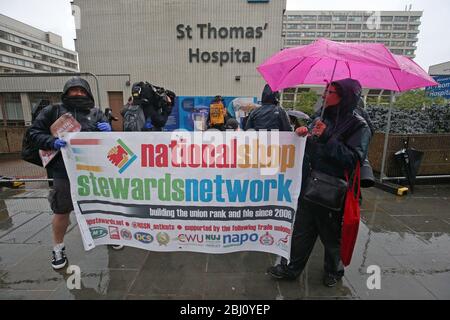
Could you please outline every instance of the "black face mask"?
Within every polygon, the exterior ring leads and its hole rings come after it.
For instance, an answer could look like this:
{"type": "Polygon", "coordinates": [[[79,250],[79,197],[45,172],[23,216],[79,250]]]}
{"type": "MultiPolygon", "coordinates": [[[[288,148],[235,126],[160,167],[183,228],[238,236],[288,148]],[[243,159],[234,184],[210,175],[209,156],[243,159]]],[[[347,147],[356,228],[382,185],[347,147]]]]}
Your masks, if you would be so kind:
{"type": "Polygon", "coordinates": [[[63,104],[69,108],[71,109],[78,110],[89,110],[94,107],[94,102],[90,97],[86,96],[67,96],[62,99],[63,104]]]}

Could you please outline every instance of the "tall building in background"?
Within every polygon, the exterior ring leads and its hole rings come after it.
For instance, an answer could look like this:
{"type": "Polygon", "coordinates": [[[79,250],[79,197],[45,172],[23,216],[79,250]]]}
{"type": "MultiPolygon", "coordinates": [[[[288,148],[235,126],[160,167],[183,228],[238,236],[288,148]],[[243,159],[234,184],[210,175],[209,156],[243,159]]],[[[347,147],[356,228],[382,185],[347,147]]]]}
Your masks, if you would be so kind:
{"type": "MultiPolygon", "coordinates": [[[[78,61],[76,52],[63,47],[61,36],[53,33],[40,30],[4,15],[0,14],[0,74],[27,73],[51,73],[78,72],[78,61]]],[[[47,77],[44,78],[0,78],[0,127],[18,126],[29,125],[31,121],[31,109],[43,99],[53,102],[59,101],[64,79],[60,77],[51,78],[47,77]]]]}
{"type": "Polygon", "coordinates": [[[46,32],[35,28],[16,20],[0,14],[0,73],[23,72],[78,72],[77,53],[71,50],[65,49],[62,45],[62,40],[61,36],[50,32],[46,32]]]}
{"type": "MultiPolygon", "coordinates": [[[[283,27],[284,48],[310,44],[319,38],[326,38],[334,41],[343,42],[366,43],[381,43],[390,49],[392,53],[414,58],[417,45],[420,22],[422,11],[377,11],[373,12],[361,11],[287,11],[284,16],[283,27]]],[[[285,90],[282,101],[295,102],[298,93],[309,89],[301,87],[285,90]]],[[[365,94],[370,97],[378,97],[381,101],[389,97],[380,90],[370,90],[365,94]]]]}

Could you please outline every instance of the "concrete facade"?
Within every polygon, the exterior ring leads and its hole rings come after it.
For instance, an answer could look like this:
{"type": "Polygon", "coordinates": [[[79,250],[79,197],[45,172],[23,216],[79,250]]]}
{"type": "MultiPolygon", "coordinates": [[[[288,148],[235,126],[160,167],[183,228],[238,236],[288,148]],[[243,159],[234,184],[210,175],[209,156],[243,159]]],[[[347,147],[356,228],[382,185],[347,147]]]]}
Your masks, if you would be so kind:
{"type": "Polygon", "coordinates": [[[430,66],[429,68],[429,72],[427,72],[431,75],[450,75],[450,61],[449,61],[447,62],[446,62],[430,66]]]}
{"type": "Polygon", "coordinates": [[[256,67],[271,55],[282,49],[282,19],[286,1],[279,0],[262,3],[252,3],[246,0],[207,0],[116,1],[100,0],[96,1],[76,0],[72,4],[78,6],[80,14],[80,27],[77,31],[76,49],[79,53],[80,70],[94,73],[98,75],[111,75],[100,77],[102,100],[107,101],[109,91],[122,91],[124,102],[130,94],[131,88],[125,82],[131,77],[131,83],[142,80],[173,90],[179,95],[207,95],[260,96],[265,81],[257,72],[256,67]]]}
{"type": "Polygon", "coordinates": [[[55,34],[50,32],[46,32],[35,28],[16,20],[0,14],[0,73],[25,72],[78,72],[77,57],[77,53],[71,50],[63,48],[61,36],[55,34]]]}
{"type": "Polygon", "coordinates": [[[343,42],[371,43],[375,42],[384,44],[395,54],[405,55],[411,58],[415,57],[416,44],[418,40],[420,21],[422,15],[422,11],[287,11],[284,17],[285,19],[283,27],[284,46],[289,47],[309,44],[319,38],[327,38],[334,41],[343,42]]]}
{"type": "Polygon", "coordinates": [[[53,77],[47,76],[38,78],[32,77],[12,77],[18,73],[33,75],[37,73],[54,73],[58,74],[78,72],[78,65],[77,52],[62,47],[62,37],[53,33],[43,31],[6,16],[0,14],[0,73],[3,77],[0,77],[0,126],[16,126],[31,125],[31,109],[42,99],[47,99],[53,102],[59,101],[59,96],[67,77],[53,77]]]}

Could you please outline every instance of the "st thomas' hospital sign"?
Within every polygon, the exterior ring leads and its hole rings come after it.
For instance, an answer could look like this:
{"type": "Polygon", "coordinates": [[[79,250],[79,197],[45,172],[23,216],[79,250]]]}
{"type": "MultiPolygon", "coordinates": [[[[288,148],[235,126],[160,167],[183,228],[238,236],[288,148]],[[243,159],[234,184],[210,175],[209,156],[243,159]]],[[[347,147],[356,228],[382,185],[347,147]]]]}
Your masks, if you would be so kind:
{"type": "MultiPolygon", "coordinates": [[[[242,26],[220,27],[214,26],[210,23],[198,24],[194,26],[182,24],[178,24],[176,28],[177,34],[177,39],[181,40],[198,38],[207,40],[226,39],[261,39],[268,27],[268,23],[266,23],[262,26],[242,26]]],[[[244,49],[231,47],[226,51],[203,51],[199,48],[189,48],[188,55],[189,63],[217,63],[221,68],[224,64],[231,63],[255,63],[256,59],[256,47],[252,46],[251,48],[244,49]]]]}

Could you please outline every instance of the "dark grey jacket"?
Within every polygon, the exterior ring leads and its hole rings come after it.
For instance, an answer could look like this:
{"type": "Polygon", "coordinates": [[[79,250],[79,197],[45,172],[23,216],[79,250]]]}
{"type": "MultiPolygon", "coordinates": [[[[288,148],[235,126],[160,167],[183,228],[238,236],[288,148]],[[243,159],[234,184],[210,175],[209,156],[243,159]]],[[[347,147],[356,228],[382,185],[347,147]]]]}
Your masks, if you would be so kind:
{"type": "Polygon", "coordinates": [[[288,131],[292,131],[292,127],[290,124],[289,118],[285,110],[280,106],[278,106],[278,92],[273,92],[267,84],[263,91],[261,100],[262,106],[252,111],[249,116],[245,126],[245,130],[253,129],[256,130],[271,130],[288,131]]]}
{"type": "MultiPolygon", "coordinates": [[[[304,174],[308,173],[308,168],[312,168],[336,177],[345,178],[345,171],[351,174],[358,161],[362,163],[366,157],[371,137],[371,131],[366,121],[359,115],[355,111],[359,98],[361,87],[358,82],[352,79],[345,79],[335,82],[341,91],[342,99],[338,106],[330,107],[325,109],[323,121],[327,126],[325,131],[320,138],[312,137],[308,137],[304,162],[304,174]]],[[[317,117],[311,126],[313,126],[318,119],[317,117]]]]}

